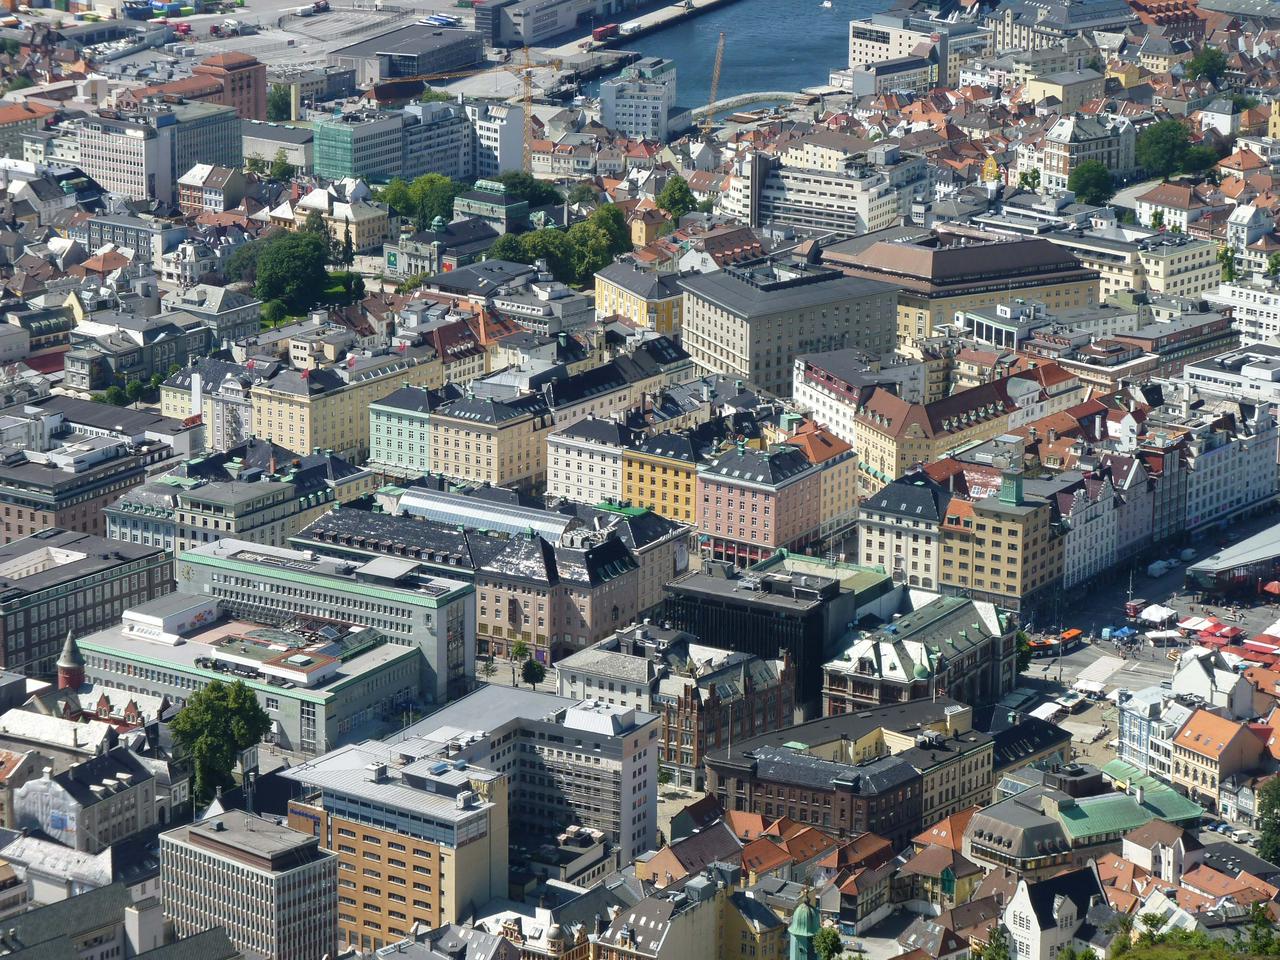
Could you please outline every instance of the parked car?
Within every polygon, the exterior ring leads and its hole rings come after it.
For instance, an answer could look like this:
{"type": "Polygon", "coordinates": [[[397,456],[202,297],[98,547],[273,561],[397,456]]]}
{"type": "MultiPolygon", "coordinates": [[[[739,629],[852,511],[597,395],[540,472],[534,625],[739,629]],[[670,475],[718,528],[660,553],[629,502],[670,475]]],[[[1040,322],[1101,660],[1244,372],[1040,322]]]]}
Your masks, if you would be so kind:
{"type": "Polygon", "coordinates": [[[1243,843],[1247,844],[1252,837],[1252,836],[1247,830],[1234,830],[1231,834],[1231,838],[1238,843],[1243,843]]]}

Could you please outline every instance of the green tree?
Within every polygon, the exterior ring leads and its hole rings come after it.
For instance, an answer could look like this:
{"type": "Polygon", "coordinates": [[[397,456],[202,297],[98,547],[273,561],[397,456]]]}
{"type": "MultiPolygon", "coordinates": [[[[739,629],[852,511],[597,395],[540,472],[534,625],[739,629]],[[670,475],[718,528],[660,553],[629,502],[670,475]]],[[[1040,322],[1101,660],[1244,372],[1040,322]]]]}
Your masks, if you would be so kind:
{"type": "Polygon", "coordinates": [[[261,309],[261,320],[266,324],[272,327],[276,326],[286,317],[286,308],[284,303],[277,299],[264,303],[261,309]]]}
{"type": "Polygon", "coordinates": [[[415,213],[413,201],[409,188],[409,183],[402,178],[395,177],[387,185],[377,192],[377,199],[391,207],[391,212],[399,216],[412,218],[415,213]]]}
{"type": "Polygon", "coordinates": [[[135,380],[131,380],[126,384],[125,389],[126,398],[129,404],[134,405],[141,401],[144,395],[146,387],[141,381],[135,380]]]}
{"type": "Polygon", "coordinates": [[[16,75],[9,80],[5,86],[6,90],[11,92],[29,88],[35,85],[33,80],[23,75],[16,75]]]}
{"type": "Polygon", "coordinates": [[[1194,80],[1204,78],[1215,84],[1220,80],[1225,70],[1227,61],[1225,53],[1218,47],[1206,45],[1186,63],[1187,76],[1194,80]]]}
{"type": "Polygon", "coordinates": [[[267,100],[267,119],[274,122],[287,121],[291,119],[291,99],[289,89],[283,85],[276,84],[270,87],[267,100]]]}
{"type": "Polygon", "coordinates": [[[1218,260],[1222,267],[1222,279],[1226,282],[1234,282],[1238,276],[1238,269],[1234,250],[1228,245],[1224,244],[1220,249],[1218,255],[1218,260]]]}
{"type": "Polygon", "coordinates": [[[819,960],[831,960],[841,954],[843,946],[838,930],[833,927],[822,927],[815,935],[813,939],[813,948],[819,960]]]}
{"type": "Polygon", "coordinates": [[[1150,220],[1150,227],[1158,230],[1164,226],[1164,214],[1163,210],[1156,209],[1152,214],[1150,220]]]}
{"type": "Polygon", "coordinates": [[[589,221],[583,221],[570,228],[567,235],[573,249],[573,273],[578,284],[586,285],[593,282],[595,273],[613,262],[613,257],[610,251],[610,238],[603,228],[589,221]]]}
{"type": "Polygon", "coordinates": [[[1086,160],[1078,165],[1071,173],[1068,180],[1068,187],[1082,203],[1098,206],[1105,204],[1115,193],[1112,175],[1102,163],[1096,160],[1086,160]]]}
{"type": "Polygon", "coordinates": [[[1182,168],[1189,143],[1188,129],[1183,123],[1175,119],[1168,119],[1150,125],[1138,136],[1135,147],[1135,156],[1138,163],[1150,176],[1166,179],[1172,174],[1182,168]]]}
{"type": "Polygon", "coordinates": [[[1037,168],[1019,175],[1019,186],[1024,189],[1034,191],[1038,191],[1041,184],[1041,176],[1037,168]]]}
{"type": "Polygon", "coordinates": [[[711,214],[715,212],[716,196],[709,196],[699,202],[696,208],[697,212],[705,214],[711,214]]]}
{"type": "Polygon", "coordinates": [[[572,282],[576,278],[574,247],[565,231],[549,228],[545,228],[523,235],[522,244],[527,264],[542,259],[546,261],[548,270],[556,280],[566,283],[572,282]]]}
{"type": "Polygon", "coordinates": [[[315,235],[323,238],[327,244],[330,234],[322,214],[317,210],[312,210],[307,213],[302,229],[303,233],[315,235]]]}
{"type": "Polygon", "coordinates": [[[438,90],[427,86],[419,98],[420,102],[424,103],[453,101],[455,98],[447,92],[442,90],[438,90]]]}
{"type": "Polygon", "coordinates": [[[486,679],[490,679],[496,674],[496,664],[491,656],[481,661],[481,673],[486,679]]]}
{"type": "Polygon", "coordinates": [[[621,254],[631,252],[633,246],[629,229],[622,211],[614,203],[600,205],[590,216],[588,221],[601,228],[609,236],[609,251],[612,258],[621,254]]]}
{"type": "Polygon", "coordinates": [[[673,221],[677,222],[688,213],[694,210],[697,205],[697,199],[692,192],[684,178],[674,174],[668,180],[655,199],[658,206],[670,215],[673,221]]]}
{"type": "Polygon", "coordinates": [[[198,801],[207,802],[219,787],[227,788],[234,784],[232,773],[240,753],[260,742],[271,726],[270,718],[259,705],[253,692],[240,680],[230,684],[215,679],[202,689],[194,692],[169,726],[176,742],[188,752],[192,759],[195,775],[195,794],[198,801]]]}
{"type": "Polygon", "coordinates": [[[982,960],[1011,960],[1011,951],[1008,930],[1003,924],[999,924],[992,928],[987,944],[980,954],[982,960]]]}
{"type": "Polygon", "coordinates": [[[1273,863],[1280,854],[1280,776],[1272,778],[1264,783],[1258,794],[1258,819],[1260,823],[1258,854],[1265,860],[1273,863]]]}
{"type": "Polygon", "coordinates": [[[1219,154],[1213,147],[1206,144],[1196,144],[1188,147],[1183,156],[1180,168],[1182,172],[1193,175],[1203,173],[1212,169],[1217,163],[1219,159],[1219,154]]]}
{"type": "Polygon", "coordinates": [[[571,204],[580,205],[592,205],[598,201],[598,192],[592,183],[584,181],[573,185],[568,192],[567,199],[571,204]]]}
{"type": "Polygon", "coordinates": [[[116,384],[112,384],[103,392],[102,397],[103,402],[116,406],[124,407],[129,401],[125,390],[116,384]]]}
{"type": "Polygon", "coordinates": [[[268,170],[268,165],[266,160],[260,155],[253,155],[245,159],[245,167],[248,172],[260,176],[265,175],[268,170]]]}
{"type": "Polygon", "coordinates": [[[1139,934],[1138,941],[1139,945],[1148,945],[1155,942],[1158,928],[1163,924],[1163,916],[1156,912],[1145,912],[1139,915],[1138,922],[1144,927],[1139,934]]]}
{"type": "Polygon", "coordinates": [[[535,659],[530,658],[525,660],[521,668],[521,677],[522,681],[529,684],[532,688],[536,688],[537,684],[544,681],[546,676],[546,669],[544,665],[535,659]]]}
{"type": "Polygon", "coordinates": [[[281,181],[291,180],[297,172],[297,168],[289,162],[284,149],[280,148],[276,153],[269,167],[269,176],[272,180],[281,181]]]}
{"type": "Polygon", "coordinates": [[[1258,106],[1260,102],[1258,98],[1254,96],[1237,92],[1233,92],[1230,96],[1234,111],[1240,112],[1251,109],[1258,106]]]}
{"type": "Polygon", "coordinates": [[[517,640],[511,647],[510,651],[512,674],[512,684],[514,687],[516,680],[516,664],[524,662],[528,660],[530,656],[530,649],[526,641],[522,640],[517,640]]]}
{"type": "Polygon", "coordinates": [[[1268,259],[1266,269],[1266,273],[1273,276],[1280,275],[1280,253],[1274,253],[1268,259]]]}
{"type": "Polygon", "coordinates": [[[515,199],[527,201],[532,209],[561,203],[563,199],[560,193],[553,185],[537,179],[527,172],[519,171],[509,171],[499,175],[497,180],[502,183],[508,194],[515,199]]]}
{"type": "Polygon", "coordinates": [[[345,225],[344,232],[337,258],[337,262],[344,267],[350,267],[354,262],[355,257],[351,232],[350,224],[348,221],[345,225]]]}
{"type": "Polygon", "coordinates": [[[1128,952],[1132,945],[1132,933],[1134,925],[1134,917],[1130,914],[1119,914],[1108,923],[1106,930],[1113,938],[1109,952],[1112,958],[1117,958],[1128,952]]]}
{"type": "Polygon", "coordinates": [[[1018,673],[1022,673],[1030,666],[1032,651],[1028,635],[1024,631],[1018,630],[1016,637],[1016,668],[1018,673]]]}
{"type": "Polygon", "coordinates": [[[324,268],[327,251],[326,239],[312,232],[303,231],[296,233],[286,233],[270,239],[257,259],[255,294],[261,301],[282,300],[290,314],[299,314],[315,304],[328,286],[328,278],[324,268]]]}
{"type": "Polygon", "coordinates": [[[486,259],[500,260],[521,263],[528,262],[524,245],[520,236],[512,233],[505,233],[497,238],[486,254],[486,259]]]}

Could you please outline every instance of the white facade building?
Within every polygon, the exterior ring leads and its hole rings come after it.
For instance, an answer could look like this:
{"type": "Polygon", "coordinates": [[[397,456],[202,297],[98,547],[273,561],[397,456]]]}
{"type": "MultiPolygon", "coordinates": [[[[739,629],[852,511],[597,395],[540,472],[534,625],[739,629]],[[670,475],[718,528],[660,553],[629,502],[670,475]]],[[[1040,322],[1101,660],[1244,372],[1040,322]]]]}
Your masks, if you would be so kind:
{"type": "Polygon", "coordinates": [[[1186,450],[1190,473],[1188,482],[1186,529],[1192,531],[1223,521],[1261,506],[1275,497],[1280,483],[1280,472],[1277,468],[1277,424],[1270,405],[1236,407],[1241,412],[1232,425],[1226,425],[1210,410],[1201,411],[1199,416],[1183,424],[1192,430],[1186,450]]]}
{"type": "Polygon", "coordinates": [[[1255,278],[1221,283],[1215,291],[1207,292],[1204,298],[1211,304],[1230,309],[1234,328],[1241,333],[1242,342],[1246,344],[1268,341],[1280,335],[1280,283],[1273,279],[1255,278]]]}
{"type": "Polygon", "coordinates": [[[1063,548],[1063,589],[1069,588],[1095,577],[1114,566],[1116,559],[1119,514],[1117,497],[1110,479],[1085,478],[1083,484],[1070,492],[1059,494],[1059,508],[1066,530],[1063,548]]]}
{"type": "Polygon", "coordinates": [[[630,446],[635,432],[615,420],[590,416],[552,432],[547,438],[547,496],[595,505],[607,500],[621,501],[623,487],[622,451],[630,446]]]}
{"type": "Polygon", "coordinates": [[[1187,364],[1183,370],[1183,377],[1198,392],[1205,395],[1236,399],[1257,403],[1280,404],[1280,345],[1259,343],[1217,356],[1187,364]]]}
{"type": "Polygon", "coordinates": [[[1004,911],[1003,922],[1010,935],[1010,952],[1013,960],[1055,960],[1065,947],[1072,946],[1091,906],[1107,901],[1095,867],[1090,865],[1047,879],[1030,883],[1025,879],[1020,880],[1004,911]]]}
{"type": "Polygon", "coordinates": [[[677,85],[675,61],[658,57],[644,57],[626,68],[619,77],[604,82],[600,89],[601,123],[607,128],[631,138],[665,143],[672,131],[670,124],[676,103],[677,85]]]}
{"type": "Polygon", "coordinates": [[[312,960],[336,953],[338,912],[337,857],[319,848],[319,838],[248,813],[234,810],[160,835],[161,883],[164,912],[179,936],[188,936],[221,925],[235,946],[248,954],[279,960],[312,960]]]}

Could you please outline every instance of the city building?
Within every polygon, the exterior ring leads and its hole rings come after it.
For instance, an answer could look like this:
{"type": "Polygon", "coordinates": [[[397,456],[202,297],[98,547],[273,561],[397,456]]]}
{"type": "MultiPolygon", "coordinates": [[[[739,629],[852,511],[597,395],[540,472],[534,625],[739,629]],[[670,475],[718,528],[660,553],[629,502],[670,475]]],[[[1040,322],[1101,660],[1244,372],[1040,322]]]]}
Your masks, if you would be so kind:
{"type": "Polygon", "coordinates": [[[67,636],[83,636],[117,623],[125,610],[163,596],[173,590],[173,569],[161,548],[119,543],[86,533],[50,528],[20,539],[10,540],[0,547],[0,644],[0,665],[6,670],[47,677],[52,675],[54,662],[67,636]]]}
{"type": "Polygon", "coordinates": [[[221,88],[219,96],[212,98],[214,102],[234,107],[238,117],[244,120],[266,121],[267,117],[267,66],[249,54],[231,51],[208,57],[192,68],[193,77],[208,78],[217,81],[221,88]]]}
{"type": "Polygon", "coordinates": [[[896,143],[876,144],[866,148],[864,140],[857,145],[840,145],[820,151],[821,160],[802,141],[779,157],[753,151],[739,155],[719,205],[723,212],[754,228],[769,225],[805,228],[841,238],[858,236],[898,225],[910,211],[912,202],[928,194],[932,186],[932,171],[923,156],[903,153],[896,143]]]}
{"type": "Polygon", "coordinates": [[[655,434],[622,451],[624,477],[622,495],[623,500],[649,509],[662,516],[684,523],[696,523],[700,515],[700,498],[698,494],[698,473],[700,466],[709,461],[714,447],[713,437],[701,431],[685,430],[655,434]]]}
{"type": "Polygon", "coordinates": [[[1271,278],[1256,277],[1223,282],[1215,289],[1211,288],[1205,292],[1204,299],[1212,304],[1229,310],[1234,328],[1240,333],[1243,344],[1266,343],[1280,335],[1280,284],[1271,278]]]}
{"type": "Polygon", "coordinates": [[[337,858],[321,850],[317,838],[251,813],[238,811],[222,813],[160,835],[161,895],[165,917],[173,923],[177,935],[185,937],[219,926],[242,952],[281,960],[311,960],[335,953],[337,945],[337,858]]]}
{"type": "Polygon", "coordinates": [[[18,829],[36,831],[77,851],[96,854],[157,824],[158,788],[155,776],[127,747],[117,746],[97,756],[83,760],[55,775],[47,767],[44,775],[29,780],[13,793],[13,820],[18,829]]]}
{"type": "Polygon", "coordinates": [[[1137,226],[1108,224],[1091,228],[1054,231],[1043,234],[1043,238],[1070,251],[1084,268],[1099,272],[1102,300],[1122,304],[1129,302],[1132,293],[1154,296],[1198,298],[1217,289],[1221,276],[1217,244],[1182,233],[1158,232],[1137,226]]]}
{"type": "Polygon", "coordinates": [[[1055,528],[1054,506],[1045,499],[1023,496],[1022,477],[1009,469],[1003,474],[999,494],[970,502],[954,496],[948,506],[942,529],[940,580],[944,592],[953,592],[991,602],[1008,611],[1032,611],[1060,585],[1063,572],[1063,539],[1055,528]]]}
{"type": "Polygon", "coordinates": [[[797,447],[788,444],[761,451],[740,443],[719,455],[715,460],[699,468],[697,489],[699,538],[704,556],[746,567],[769,556],[777,549],[802,550],[819,539],[821,491],[820,472],[797,447]]]}
{"type": "Polygon", "coordinates": [[[824,665],[823,716],[853,713],[868,707],[931,698],[941,692],[977,707],[997,701],[1014,688],[1017,680],[1016,622],[992,604],[959,597],[941,597],[904,614],[889,627],[850,633],[844,653],[824,665]]]}
{"type": "Polygon", "coordinates": [[[913,468],[862,502],[858,522],[859,558],[862,564],[883,569],[896,582],[933,590],[941,583],[939,573],[942,550],[942,525],[951,497],[947,489],[930,477],[923,469],[913,468]]]}
{"type": "Polygon", "coordinates": [[[847,625],[871,614],[886,620],[899,610],[892,582],[884,572],[841,562],[782,552],[744,573],[729,563],[710,561],[668,584],[663,620],[698,637],[708,646],[754,654],[763,659],[776,658],[783,650],[796,668],[797,703],[817,705],[822,687],[822,665],[827,659],[825,652],[847,631],[847,625]]]}
{"type": "Polygon", "coordinates": [[[994,52],[993,37],[990,29],[966,22],[955,23],[944,20],[886,12],[851,21],[849,27],[848,65],[851,70],[913,55],[923,44],[936,51],[938,85],[954,88],[958,87],[961,65],[975,58],[988,56],[994,52]]]}
{"type": "Polygon", "coordinates": [[[328,453],[314,452],[303,457],[265,440],[249,439],[227,450],[203,454],[127,492],[106,508],[108,539],[161,547],[172,555],[225,536],[252,542],[285,547],[287,540],[325,510],[374,491],[376,475],[328,453]]]}
{"type": "Polygon", "coordinates": [[[691,114],[686,110],[681,112],[676,109],[677,89],[677,69],[674,61],[660,57],[643,57],[624,68],[618,76],[604,81],[600,86],[600,122],[608,129],[631,139],[665,143],[691,122],[691,114]]]}
{"type": "Polygon", "coordinates": [[[693,635],[646,621],[626,627],[592,646],[568,656],[557,664],[558,693],[561,697],[594,699],[658,715],[661,722],[657,761],[677,785],[702,790],[704,781],[703,758],[705,751],[727,745],[731,736],[745,739],[792,724],[795,710],[795,675],[788,658],[765,659],[746,653],[732,652],[701,645],[693,635]]]}
{"type": "Polygon", "coordinates": [[[623,317],[635,325],[669,336],[680,335],[682,328],[683,294],[680,274],[647,270],[628,262],[616,261],[594,274],[596,310],[600,317],[623,317]]]}
{"type": "Polygon", "coordinates": [[[615,420],[607,420],[590,416],[547,434],[547,495],[586,504],[597,504],[606,501],[620,502],[624,499],[623,464],[624,452],[636,444],[637,432],[615,420]]]}
{"type": "Polygon", "coordinates": [[[349,356],[345,362],[331,367],[298,370],[282,367],[270,377],[255,381],[249,389],[253,435],[294,451],[325,450],[356,464],[368,457],[370,419],[368,405],[382,399],[395,384],[437,389],[444,385],[441,359],[432,346],[424,346],[391,353],[349,356]]]}
{"type": "Polygon", "coordinates": [[[1116,934],[1100,930],[1110,919],[1118,915],[1110,906],[1096,866],[1090,864],[1055,877],[1032,881],[1021,877],[1003,912],[1003,924],[1009,932],[1010,955],[1018,960],[1051,960],[1066,948],[1093,950],[1103,936],[1108,940],[1116,934]]]}
{"type": "Polygon", "coordinates": [[[507,775],[511,838],[537,839],[575,825],[601,831],[623,865],[655,847],[658,764],[655,752],[660,734],[659,719],[652,714],[591,699],[578,700],[488,684],[409,727],[403,736],[434,742],[436,758],[462,761],[507,775]]]}
{"type": "Polygon", "coordinates": [[[851,276],[877,280],[897,287],[897,337],[902,342],[933,337],[937,327],[951,322],[958,311],[971,310],[1021,297],[1041,300],[1051,312],[1076,307],[1097,305],[1099,297],[1098,273],[1083,267],[1075,257],[1043,238],[1023,238],[987,241],[948,242],[943,236],[935,236],[920,242],[878,242],[855,256],[827,253],[823,259],[838,266],[851,276]]]}
{"type": "Polygon", "coordinates": [[[337,861],[338,944],[366,951],[377,950],[410,934],[416,925],[434,928],[468,919],[477,905],[508,894],[508,777],[458,760],[446,762],[436,756],[438,744],[417,737],[390,743],[373,740],[347,746],[292,767],[282,774],[305,792],[288,805],[289,826],[315,838],[337,861]]]}
{"type": "Polygon", "coordinates": [[[470,689],[474,682],[476,612],[474,588],[469,583],[428,573],[421,563],[404,558],[383,557],[359,564],[317,557],[312,554],[223,538],[180,554],[176,562],[179,591],[219,602],[228,612],[238,615],[269,611],[282,620],[302,615],[369,627],[386,635],[393,644],[406,646],[419,652],[422,697],[429,703],[441,703],[470,689]]]}
{"type": "Polygon", "coordinates": [[[891,351],[895,345],[893,321],[895,290],[886,284],[853,279],[832,270],[777,261],[766,261],[680,278],[685,295],[683,309],[683,343],[700,369],[742,378],[764,390],[782,396],[790,394],[793,362],[798,354],[850,347],[861,348],[875,355],[891,351]]]}
{"type": "Polygon", "coordinates": [[[1135,156],[1136,132],[1132,122],[1123,117],[1105,116],[1091,117],[1068,111],[1064,105],[1062,116],[1046,131],[1041,146],[1041,186],[1051,190],[1067,190],[1071,173],[1082,163],[1092,160],[1100,163],[1115,177],[1123,179],[1132,175],[1136,168],[1135,156]]]}
{"type": "Polygon", "coordinates": [[[455,480],[489,484],[493,486],[529,489],[545,485],[547,472],[547,436],[556,422],[546,394],[541,392],[525,393],[506,399],[479,396],[470,390],[467,395],[439,406],[430,413],[428,442],[432,453],[431,469],[455,480]]]}
{"type": "Polygon", "coordinates": [[[437,390],[416,386],[405,386],[369,405],[370,437],[369,468],[381,474],[402,478],[413,478],[423,476],[432,470],[430,415],[433,409],[448,401],[462,396],[460,390],[451,384],[437,390]]]}
{"type": "Polygon", "coordinates": [[[870,833],[886,838],[897,850],[929,825],[968,806],[989,801],[993,784],[993,738],[972,727],[972,709],[941,695],[934,699],[867,709],[777,730],[707,754],[707,792],[717,798],[725,810],[760,814],[768,821],[784,816],[843,838],[870,833]]]}
{"type": "Polygon", "coordinates": [[[1220,355],[1187,363],[1184,367],[1182,376],[1199,395],[1224,398],[1233,398],[1256,404],[1280,404],[1280,345],[1265,343],[1253,343],[1220,355]]]}
{"type": "Polygon", "coordinates": [[[368,84],[432,74],[466,70],[483,62],[482,35],[476,31],[435,27],[423,23],[401,27],[329,52],[327,56],[328,65],[343,70],[355,70],[355,84],[361,88],[368,84]]]}
{"type": "Polygon", "coordinates": [[[312,755],[357,737],[375,734],[394,726],[403,711],[422,701],[420,654],[409,645],[393,642],[386,631],[308,613],[277,615],[262,607],[258,615],[234,613],[230,603],[179,593],[126,610],[119,624],[78,641],[87,681],[116,689],[131,689],[178,707],[212,681],[243,680],[271,719],[268,740],[290,751],[312,755]]]}
{"type": "Polygon", "coordinates": [[[928,403],[909,403],[884,387],[874,387],[853,409],[853,436],[842,437],[858,451],[861,489],[864,496],[902,476],[914,465],[932,463],[953,451],[1006,433],[1017,404],[1011,395],[1010,377],[951,393],[948,397],[928,403]]]}
{"type": "Polygon", "coordinates": [[[845,537],[852,532],[857,522],[859,508],[858,459],[851,446],[825,427],[806,419],[784,443],[796,447],[819,472],[819,494],[817,535],[819,542],[834,547],[844,545],[845,537]]]}
{"type": "Polygon", "coordinates": [[[1267,745],[1248,724],[1217,715],[1205,709],[1196,709],[1172,740],[1172,767],[1170,782],[1211,813],[1220,813],[1222,806],[1222,790],[1232,776],[1261,768],[1267,745]]]}

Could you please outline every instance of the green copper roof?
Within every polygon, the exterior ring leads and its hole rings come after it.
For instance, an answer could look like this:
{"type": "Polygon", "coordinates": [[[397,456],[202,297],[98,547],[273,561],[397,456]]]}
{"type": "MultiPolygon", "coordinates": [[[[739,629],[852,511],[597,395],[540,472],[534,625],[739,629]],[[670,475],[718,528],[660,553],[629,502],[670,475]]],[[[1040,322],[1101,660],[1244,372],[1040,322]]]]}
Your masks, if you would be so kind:
{"type": "Polygon", "coordinates": [[[805,899],[798,904],[793,914],[788,930],[789,934],[794,937],[813,938],[820,929],[820,924],[817,911],[805,899]]]}

